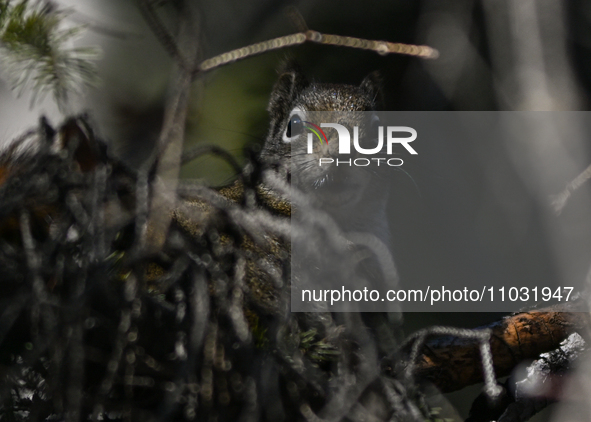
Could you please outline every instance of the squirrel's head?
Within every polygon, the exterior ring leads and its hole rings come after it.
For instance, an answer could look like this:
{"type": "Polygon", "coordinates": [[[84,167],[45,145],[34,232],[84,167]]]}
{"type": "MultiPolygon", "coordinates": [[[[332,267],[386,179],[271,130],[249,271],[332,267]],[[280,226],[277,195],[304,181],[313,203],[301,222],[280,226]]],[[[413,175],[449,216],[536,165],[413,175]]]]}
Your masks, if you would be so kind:
{"type": "Polygon", "coordinates": [[[382,98],[381,85],[381,77],[377,72],[373,72],[364,79],[359,86],[339,84],[316,83],[308,81],[296,64],[289,62],[280,69],[280,76],[273,89],[269,103],[268,109],[270,116],[270,129],[262,153],[262,157],[267,163],[276,165],[285,162],[290,156],[292,136],[297,136],[297,128],[291,128],[294,119],[304,121],[307,113],[315,111],[326,112],[354,112],[373,111],[379,106],[382,98]]]}
{"type": "MultiPolygon", "coordinates": [[[[353,126],[359,129],[359,139],[367,138],[368,128],[376,123],[377,116],[365,112],[375,111],[381,99],[380,76],[375,72],[366,77],[359,86],[308,82],[297,66],[291,64],[283,68],[273,90],[268,108],[271,120],[269,133],[261,155],[264,162],[292,180],[296,177],[298,187],[305,191],[322,188],[339,180],[346,180],[349,186],[369,183],[359,172],[354,176],[343,167],[329,164],[319,166],[319,158],[331,158],[336,160],[338,156],[339,142],[336,129],[325,129],[325,142],[314,142],[311,153],[309,148],[306,127],[323,123],[338,123],[346,127],[353,135],[353,126]]],[[[327,191],[331,193],[340,189],[332,188],[327,191]]],[[[339,202],[347,198],[339,195],[339,202]]]]}

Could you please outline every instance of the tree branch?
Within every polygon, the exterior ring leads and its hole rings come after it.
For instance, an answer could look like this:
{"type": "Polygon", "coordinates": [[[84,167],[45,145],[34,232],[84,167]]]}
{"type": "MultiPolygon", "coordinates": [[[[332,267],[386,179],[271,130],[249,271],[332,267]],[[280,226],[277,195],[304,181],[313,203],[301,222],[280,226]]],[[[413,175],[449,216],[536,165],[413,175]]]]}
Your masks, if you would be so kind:
{"type": "MultiPolygon", "coordinates": [[[[574,332],[586,334],[591,319],[582,299],[542,309],[514,314],[501,320],[476,329],[481,330],[488,329],[492,330],[491,345],[495,374],[499,377],[507,375],[523,360],[537,358],[540,354],[558,348],[561,342],[574,332]]],[[[417,379],[430,381],[443,392],[450,392],[483,381],[483,373],[478,340],[454,337],[449,335],[430,339],[426,342],[418,359],[414,373],[417,379]]]]}

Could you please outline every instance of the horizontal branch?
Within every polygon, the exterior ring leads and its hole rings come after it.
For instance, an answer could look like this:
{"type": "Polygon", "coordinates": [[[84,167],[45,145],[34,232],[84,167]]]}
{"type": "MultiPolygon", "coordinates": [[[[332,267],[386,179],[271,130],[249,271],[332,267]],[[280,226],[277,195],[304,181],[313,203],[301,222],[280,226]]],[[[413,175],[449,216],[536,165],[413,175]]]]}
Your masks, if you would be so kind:
{"type": "Polygon", "coordinates": [[[345,47],[374,51],[381,55],[394,54],[399,54],[413,56],[428,59],[434,59],[439,56],[439,52],[434,48],[424,45],[416,45],[399,43],[377,40],[370,40],[359,38],[327,34],[311,30],[308,31],[280,37],[268,40],[230,51],[206,60],[197,66],[194,72],[195,76],[200,73],[208,71],[242,59],[270,51],[298,45],[308,42],[345,47]]]}
{"type": "MultiPolygon", "coordinates": [[[[476,329],[488,329],[492,330],[491,343],[494,369],[497,377],[508,375],[516,365],[526,359],[535,359],[542,353],[558,348],[561,342],[574,332],[585,333],[591,321],[589,313],[585,311],[584,301],[579,300],[533,311],[517,313],[506,317],[501,320],[476,329]]],[[[483,381],[483,372],[479,344],[476,339],[459,338],[454,336],[444,336],[428,339],[423,346],[422,353],[418,358],[414,374],[420,380],[427,380],[433,383],[443,392],[450,392],[483,381]]]]}

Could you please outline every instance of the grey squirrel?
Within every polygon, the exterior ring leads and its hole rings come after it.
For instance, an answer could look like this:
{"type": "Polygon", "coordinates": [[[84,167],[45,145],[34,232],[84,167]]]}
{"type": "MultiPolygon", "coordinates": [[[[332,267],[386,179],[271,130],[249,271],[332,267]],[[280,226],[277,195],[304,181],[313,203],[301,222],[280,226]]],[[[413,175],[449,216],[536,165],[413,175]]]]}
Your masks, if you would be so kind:
{"type": "Polygon", "coordinates": [[[271,117],[269,133],[261,153],[262,160],[283,175],[294,185],[305,193],[312,194],[317,200],[317,206],[330,214],[344,231],[359,231],[373,233],[385,243],[389,243],[388,227],[385,212],[388,195],[388,180],[380,169],[375,167],[355,167],[330,164],[318,166],[319,158],[336,158],[338,150],[335,130],[327,130],[327,144],[315,143],[313,153],[306,153],[307,139],[302,124],[315,118],[331,118],[349,127],[359,126],[361,140],[369,128],[379,123],[378,115],[369,113],[379,108],[382,98],[381,79],[378,73],[371,73],[357,86],[341,84],[309,82],[296,64],[289,63],[281,69],[279,78],[273,89],[268,108],[271,117]]]}
{"type": "MultiPolygon", "coordinates": [[[[272,92],[268,108],[271,118],[269,132],[260,156],[265,165],[275,171],[303,195],[292,195],[291,250],[292,294],[299,298],[305,289],[328,288],[354,290],[363,287],[384,291],[397,285],[397,273],[392,257],[387,212],[389,185],[388,168],[375,166],[360,167],[336,165],[336,159],[349,159],[338,155],[339,143],[336,129],[325,130],[327,142],[314,142],[309,150],[308,131],[302,124],[338,123],[348,128],[358,127],[360,144],[376,142],[377,126],[380,122],[377,112],[381,104],[381,80],[377,73],[370,74],[357,86],[351,85],[309,82],[295,64],[282,69],[272,92]],[[333,158],[335,162],[320,166],[318,161],[323,158],[333,158]],[[330,228],[335,222],[340,235],[330,228]],[[345,239],[344,245],[337,239],[345,239]]],[[[372,312],[376,311],[375,304],[370,302],[353,302],[342,301],[330,310],[372,312]]],[[[299,312],[324,309],[322,304],[298,299],[295,306],[292,295],[292,304],[299,312]]],[[[380,311],[396,311],[397,304],[384,303],[380,311]]],[[[363,316],[371,326],[383,316],[368,315],[363,316]]],[[[352,149],[351,160],[359,157],[352,149]]]]}

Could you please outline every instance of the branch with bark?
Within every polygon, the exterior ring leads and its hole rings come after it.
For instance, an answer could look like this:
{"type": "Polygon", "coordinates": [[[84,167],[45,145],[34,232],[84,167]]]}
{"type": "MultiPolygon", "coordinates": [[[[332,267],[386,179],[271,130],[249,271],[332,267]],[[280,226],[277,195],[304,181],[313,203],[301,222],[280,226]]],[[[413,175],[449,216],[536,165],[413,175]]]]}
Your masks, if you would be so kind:
{"type": "MultiPolygon", "coordinates": [[[[535,359],[542,353],[557,349],[562,341],[575,331],[586,337],[590,326],[591,318],[582,299],[536,310],[513,314],[491,324],[473,329],[476,330],[491,330],[490,344],[493,360],[493,367],[497,377],[509,375],[516,366],[527,359],[535,359]]],[[[417,379],[431,382],[443,392],[451,392],[484,381],[479,341],[450,335],[433,337],[426,340],[416,363],[414,374],[417,379]]]]}

